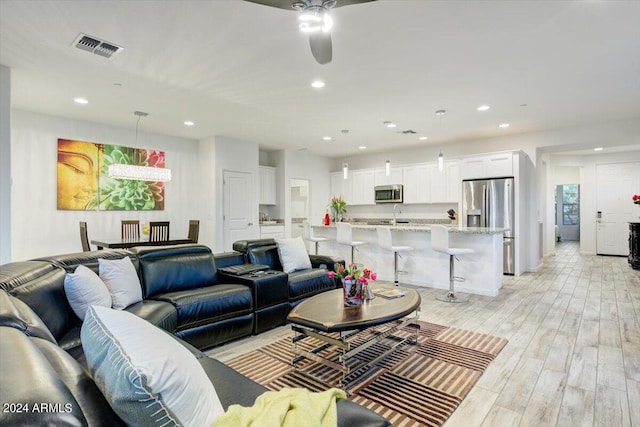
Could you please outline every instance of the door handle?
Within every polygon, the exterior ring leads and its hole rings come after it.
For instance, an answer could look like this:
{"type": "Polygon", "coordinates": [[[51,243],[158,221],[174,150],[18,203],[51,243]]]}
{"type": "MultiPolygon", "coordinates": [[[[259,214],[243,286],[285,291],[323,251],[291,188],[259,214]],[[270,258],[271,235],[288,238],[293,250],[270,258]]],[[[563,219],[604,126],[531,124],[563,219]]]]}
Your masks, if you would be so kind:
{"type": "Polygon", "coordinates": [[[597,222],[600,223],[601,223],[602,216],[602,212],[601,211],[597,211],[597,222]]]}

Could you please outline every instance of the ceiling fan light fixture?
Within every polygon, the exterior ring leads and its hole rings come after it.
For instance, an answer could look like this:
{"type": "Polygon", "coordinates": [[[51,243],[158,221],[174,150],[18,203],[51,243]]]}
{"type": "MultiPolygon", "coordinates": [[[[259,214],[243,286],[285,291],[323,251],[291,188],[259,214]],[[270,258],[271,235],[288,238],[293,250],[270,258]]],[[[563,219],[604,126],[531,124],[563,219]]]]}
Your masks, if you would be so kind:
{"type": "Polygon", "coordinates": [[[301,32],[310,33],[322,31],[324,34],[330,31],[333,25],[333,20],[329,13],[322,7],[318,8],[308,8],[301,12],[298,18],[299,22],[299,28],[301,32]]]}

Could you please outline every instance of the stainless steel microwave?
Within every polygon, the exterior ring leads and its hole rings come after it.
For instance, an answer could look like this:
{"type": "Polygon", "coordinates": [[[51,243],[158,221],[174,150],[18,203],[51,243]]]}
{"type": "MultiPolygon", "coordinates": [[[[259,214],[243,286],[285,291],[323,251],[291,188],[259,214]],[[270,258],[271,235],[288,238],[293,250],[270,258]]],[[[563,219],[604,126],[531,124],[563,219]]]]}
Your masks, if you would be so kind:
{"type": "Polygon", "coordinates": [[[399,184],[398,185],[394,185],[376,186],[374,189],[374,193],[375,203],[403,203],[403,185],[399,184]]]}

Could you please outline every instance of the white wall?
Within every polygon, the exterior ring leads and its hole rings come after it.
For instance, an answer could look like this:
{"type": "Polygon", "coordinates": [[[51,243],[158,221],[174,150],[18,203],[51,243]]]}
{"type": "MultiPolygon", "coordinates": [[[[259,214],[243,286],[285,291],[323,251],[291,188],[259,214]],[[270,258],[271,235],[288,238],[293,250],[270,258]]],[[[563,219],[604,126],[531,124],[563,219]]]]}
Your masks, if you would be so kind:
{"type": "Polygon", "coordinates": [[[10,68],[0,65],[0,265],[9,262],[11,259],[11,151],[11,108],[10,85],[10,68]]]}
{"type": "Polygon", "coordinates": [[[17,261],[42,256],[82,251],[79,236],[79,221],[87,221],[89,238],[120,238],[120,219],[138,219],[143,223],[155,220],[171,220],[171,237],[187,237],[188,219],[198,219],[200,215],[196,207],[201,196],[197,184],[198,145],[196,141],[163,135],[139,132],[137,145],[135,139],[135,130],[122,128],[17,110],[13,110],[11,121],[11,165],[13,180],[11,199],[12,260],[17,261]],[[57,138],[62,138],[166,151],[166,168],[172,168],[172,181],[165,184],[165,211],[58,211],[56,198],[57,186],[57,138]]]}
{"type": "Polygon", "coordinates": [[[211,137],[198,141],[198,165],[197,169],[198,173],[197,192],[198,193],[196,211],[200,212],[200,222],[199,239],[198,243],[214,248],[216,243],[217,233],[218,212],[216,208],[217,204],[217,187],[218,183],[216,169],[211,165],[215,165],[216,157],[216,150],[215,137],[211,137]]]}

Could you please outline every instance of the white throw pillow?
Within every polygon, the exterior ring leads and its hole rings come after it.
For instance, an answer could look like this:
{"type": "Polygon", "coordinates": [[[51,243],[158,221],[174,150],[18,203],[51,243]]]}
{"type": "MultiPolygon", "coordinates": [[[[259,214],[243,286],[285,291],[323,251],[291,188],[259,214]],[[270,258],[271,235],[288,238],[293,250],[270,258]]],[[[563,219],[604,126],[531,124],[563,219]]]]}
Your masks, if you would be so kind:
{"type": "Polygon", "coordinates": [[[64,289],[68,301],[75,314],[83,321],[86,313],[90,305],[95,305],[110,308],[112,303],[112,299],[108,289],[104,283],[95,272],[83,265],[79,265],[73,273],[67,273],[64,282],[64,289]]]}
{"type": "Polygon", "coordinates": [[[81,339],[88,366],[96,383],[116,413],[130,426],[151,426],[172,425],[201,427],[209,426],[224,410],[213,385],[195,356],[175,339],[150,323],[128,312],[93,306],[88,311],[81,329],[81,339]]]}
{"type": "Polygon", "coordinates": [[[281,263],[283,267],[283,271],[289,273],[298,270],[308,269],[312,268],[311,262],[306,249],[304,242],[300,236],[296,238],[289,239],[275,238],[281,263]]]}
{"type": "Polygon", "coordinates": [[[129,257],[125,257],[117,260],[98,259],[99,265],[99,275],[111,294],[112,302],[112,307],[116,309],[123,309],[142,300],[142,288],[136,270],[129,257]]]}

